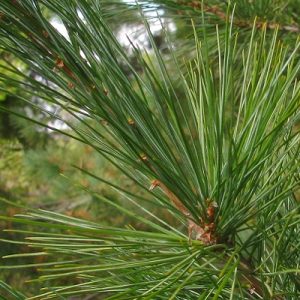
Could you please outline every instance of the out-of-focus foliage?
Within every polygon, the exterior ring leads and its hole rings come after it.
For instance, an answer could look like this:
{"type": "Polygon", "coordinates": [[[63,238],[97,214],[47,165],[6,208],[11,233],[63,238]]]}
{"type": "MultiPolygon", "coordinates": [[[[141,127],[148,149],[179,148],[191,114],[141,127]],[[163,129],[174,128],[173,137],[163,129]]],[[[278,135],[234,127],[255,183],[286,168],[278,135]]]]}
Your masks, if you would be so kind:
{"type": "MultiPolygon", "coordinates": [[[[101,202],[91,194],[87,193],[83,188],[87,188],[115,200],[119,204],[125,203],[125,199],[117,192],[76,168],[81,168],[118,185],[130,188],[133,192],[140,193],[139,188],[134,188],[134,184],[123,175],[113,166],[109,164],[89,147],[68,138],[63,138],[52,132],[50,136],[50,140],[43,149],[38,148],[24,151],[23,146],[16,140],[1,140],[0,153],[0,196],[16,203],[43,209],[48,209],[88,220],[101,220],[102,224],[123,226],[133,221],[124,215],[120,215],[119,211],[101,202]]],[[[13,272],[6,270],[1,272],[0,278],[11,285],[24,291],[24,281],[28,280],[37,270],[33,268],[13,272]]],[[[18,245],[6,244],[0,251],[1,256],[26,250],[18,245]]],[[[9,217],[19,213],[23,210],[1,203],[1,211],[9,217]]],[[[16,240],[19,235],[6,233],[1,237],[16,240]]],[[[0,221],[1,229],[10,229],[12,225],[0,221]]],[[[27,293],[36,293],[28,284],[27,293]]],[[[134,226],[144,228],[136,222],[134,226]]],[[[41,262],[38,256],[35,262],[41,262]]]]}

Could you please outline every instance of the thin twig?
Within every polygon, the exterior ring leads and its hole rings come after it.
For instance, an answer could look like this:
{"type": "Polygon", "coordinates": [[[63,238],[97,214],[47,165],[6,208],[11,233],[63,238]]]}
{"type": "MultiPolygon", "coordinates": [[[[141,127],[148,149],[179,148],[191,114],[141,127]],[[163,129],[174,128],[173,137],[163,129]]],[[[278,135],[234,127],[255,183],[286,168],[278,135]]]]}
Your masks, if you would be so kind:
{"type": "MultiPolygon", "coordinates": [[[[289,32],[296,33],[300,33],[300,28],[298,25],[294,24],[290,25],[277,23],[275,22],[261,21],[256,21],[254,25],[256,28],[260,28],[265,27],[268,29],[272,30],[276,29],[289,32]]],[[[216,6],[210,6],[203,4],[203,6],[202,6],[201,2],[195,1],[190,1],[192,2],[184,3],[184,4],[197,10],[201,10],[202,8],[203,7],[204,12],[210,13],[218,17],[223,21],[226,21],[227,17],[228,17],[226,13],[219,7],[215,5],[216,6]]],[[[248,20],[240,19],[235,19],[233,22],[234,25],[238,27],[245,28],[252,28],[253,26],[253,22],[248,20]]]]}

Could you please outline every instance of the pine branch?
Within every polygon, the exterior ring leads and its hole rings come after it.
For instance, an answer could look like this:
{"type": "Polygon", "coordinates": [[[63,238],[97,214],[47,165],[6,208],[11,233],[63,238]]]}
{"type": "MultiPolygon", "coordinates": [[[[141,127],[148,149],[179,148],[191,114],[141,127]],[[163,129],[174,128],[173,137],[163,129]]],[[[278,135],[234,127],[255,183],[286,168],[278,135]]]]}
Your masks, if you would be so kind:
{"type": "MultiPolygon", "coordinates": [[[[10,72],[0,75],[0,82],[9,80],[12,86],[20,87],[25,93],[18,98],[30,104],[35,96],[47,103],[58,105],[77,121],[67,123],[73,131],[66,131],[66,135],[76,138],[107,158],[146,192],[148,202],[174,215],[177,221],[176,226],[168,219],[155,214],[143,204],[147,201],[113,183],[109,184],[141,209],[136,213],[100,195],[96,198],[141,222],[146,229],[140,230],[128,223],[128,228],[116,228],[47,211],[34,209],[25,214],[13,218],[1,217],[2,220],[23,224],[27,229],[20,229],[27,238],[23,241],[3,241],[38,248],[49,255],[48,261],[40,263],[25,263],[21,266],[7,265],[6,268],[37,267],[43,272],[40,280],[50,282],[53,290],[42,291],[36,298],[102,293],[110,299],[195,299],[243,298],[255,299],[255,292],[265,298],[279,295],[297,297],[295,276],[299,271],[299,260],[296,253],[300,234],[299,204],[292,195],[299,186],[300,131],[293,131],[299,116],[300,85],[297,79],[300,69],[300,63],[297,59],[300,42],[289,48],[281,45],[277,40],[277,31],[271,36],[266,34],[266,26],[258,32],[255,26],[244,35],[245,44],[237,43],[237,36],[233,30],[234,20],[226,16],[224,29],[208,33],[205,26],[201,26],[201,41],[195,29],[193,49],[188,53],[190,63],[178,62],[176,52],[180,50],[169,41],[168,61],[157,47],[147,19],[143,18],[152,48],[150,53],[132,46],[140,66],[138,72],[104,20],[98,1],[23,0],[18,2],[0,1],[0,7],[5,16],[0,23],[0,46],[10,52],[52,83],[50,86],[20,71],[17,66],[3,67],[10,72]],[[69,37],[65,38],[54,28],[42,12],[45,7],[63,20],[69,37]],[[78,276],[83,283],[59,284],[78,276]],[[252,286],[244,286],[245,278],[252,286]],[[238,276],[242,269],[244,278],[238,276]],[[9,73],[19,76],[10,78],[9,73]]],[[[47,112],[47,106],[39,105],[41,112],[47,112]]]]}
{"type": "MultiPolygon", "coordinates": [[[[253,22],[249,20],[243,19],[239,19],[235,18],[233,21],[233,25],[240,28],[245,28],[252,29],[254,25],[257,29],[265,27],[267,29],[273,30],[277,29],[283,31],[294,33],[300,33],[300,27],[295,24],[282,24],[273,22],[256,20],[253,22]]],[[[189,7],[195,10],[201,12],[202,8],[205,13],[211,14],[218,17],[222,22],[226,23],[228,17],[226,13],[222,9],[222,8],[216,5],[212,6],[205,4],[200,1],[193,1],[189,2],[180,2],[177,4],[189,7]]]]}

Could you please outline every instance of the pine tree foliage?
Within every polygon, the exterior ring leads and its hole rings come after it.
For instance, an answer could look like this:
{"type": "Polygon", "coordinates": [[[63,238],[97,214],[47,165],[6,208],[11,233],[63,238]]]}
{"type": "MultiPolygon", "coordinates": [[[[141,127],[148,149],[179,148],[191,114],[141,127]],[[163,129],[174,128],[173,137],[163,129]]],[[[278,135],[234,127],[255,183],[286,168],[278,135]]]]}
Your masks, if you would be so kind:
{"type": "MultiPolygon", "coordinates": [[[[102,10],[101,1],[7,0],[0,3],[1,18],[0,29],[1,49],[13,54],[44,80],[40,80],[22,72],[12,64],[0,66],[7,71],[0,74],[0,80],[22,89],[25,93],[18,98],[52,117],[61,118],[52,112],[45,103],[60,107],[72,117],[63,119],[71,130],[59,130],[37,120],[32,121],[78,140],[92,147],[122,171],[147,193],[146,198],[98,177],[127,197],[128,201],[137,207],[138,214],[88,189],[96,198],[145,224],[147,231],[131,227],[117,228],[79,219],[49,211],[29,209],[27,214],[1,218],[23,226],[12,230],[27,238],[23,241],[3,241],[32,247],[36,252],[11,255],[5,258],[30,257],[40,256],[45,258],[39,263],[11,264],[3,268],[38,267],[42,273],[40,277],[31,281],[45,284],[41,293],[28,299],[67,299],[74,295],[103,295],[105,299],[299,299],[299,205],[294,194],[299,187],[299,123],[300,85],[298,81],[300,63],[297,58],[300,45],[298,39],[280,40],[278,36],[285,27],[251,20],[265,1],[258,1],[250,5],[247,1],[237,1],[235,15],[233,6],[224,6],[221,1],[214,1],[221,6],[208,9],[202,2],[188,2],[164,1],[163,6],[170,11],[192,10],[193,16],[179,13],[176,17],[184,22],[197,18],[184,29],[189,32],[188,43],[193,45],[184,59],[167,31],[163,30],[168,46],[168,53],[161,53],[155,43],[145,11],[157,9],[156,1],[133,4],[129,7],[139,13],[152,47],[148,52],[133,43],[132,50],[138,59],[139,69],[131,63],[126,53],[108,26],[110,18],[117,15],[122,4],[102,10]],[[167,209],[178,221],[174,224],[154,213],[143,204],[150,201],[159,209],[167,209]],[[45,15],[45,10],[50,11],[64,23],[68,33],[68,38],[57,31],[45,15]],[[241,17],[250,19],[242,24],[241,17]],[[42,100],[38,105],[35,98],[42,100]]],[[[7,285],[1,284],[2,288],[14,293],[7,285]]],[[[95,178],[93,172],[81,170],[95,178]]],[[[279,8],[284,2],[277,0],[279,8]]]]}

